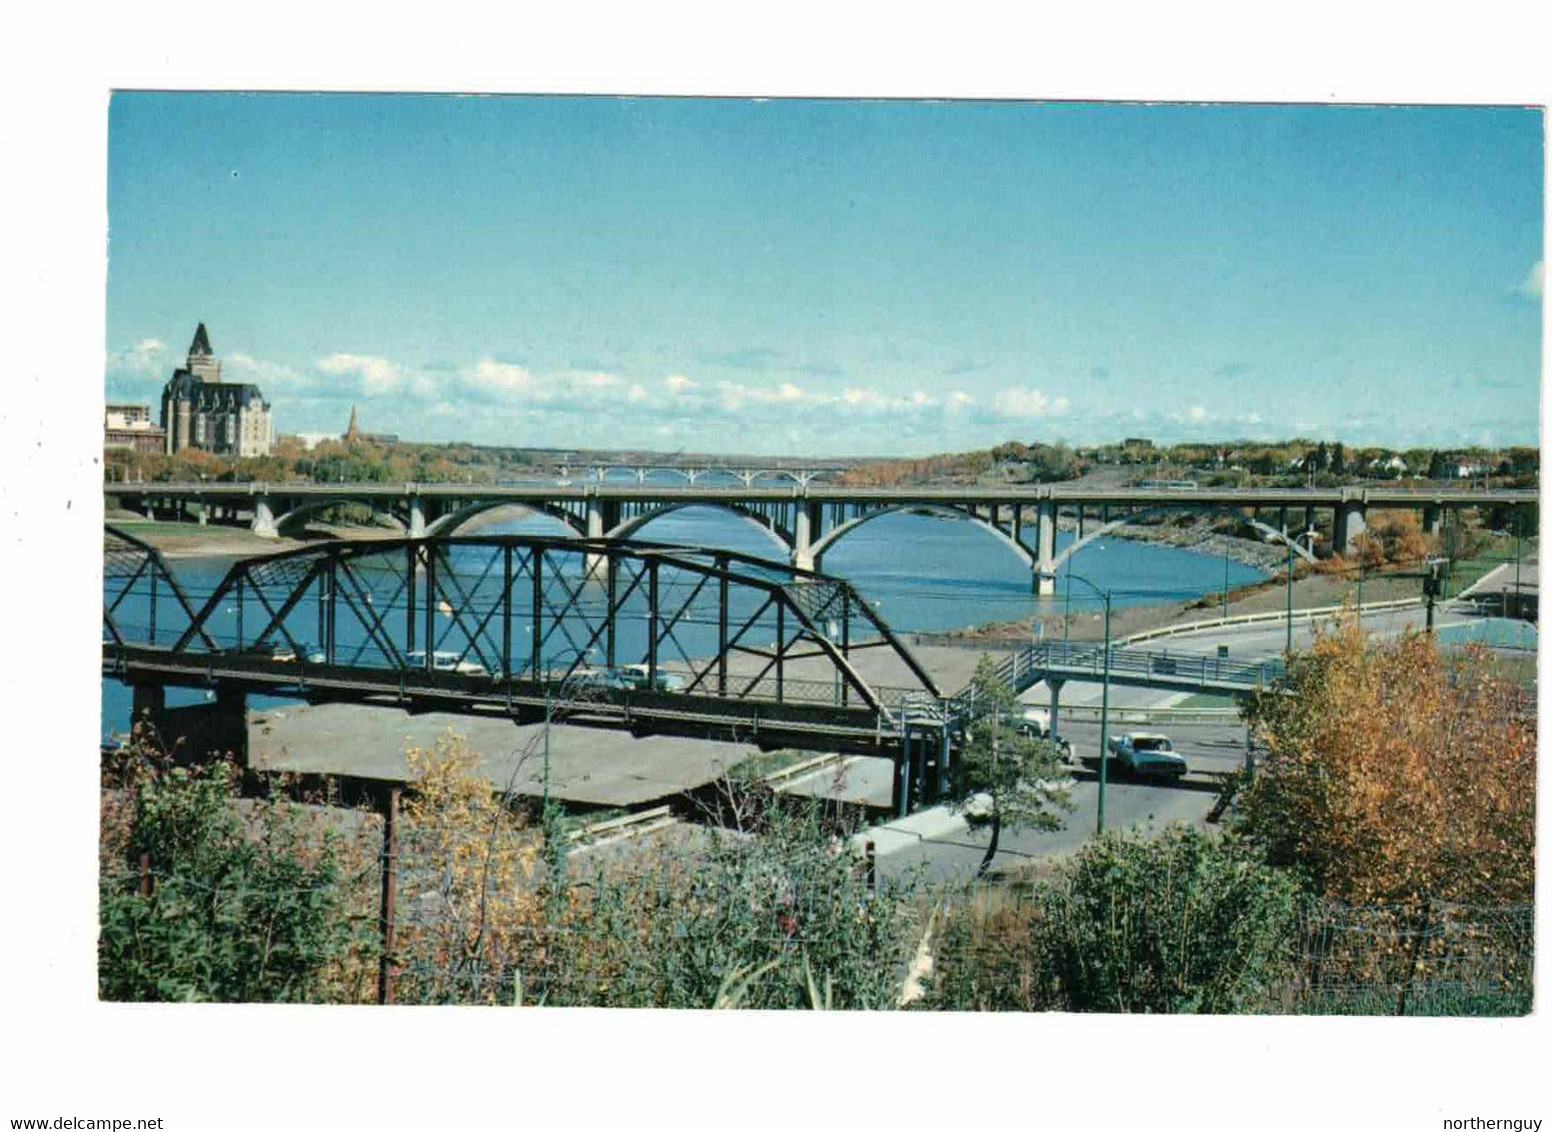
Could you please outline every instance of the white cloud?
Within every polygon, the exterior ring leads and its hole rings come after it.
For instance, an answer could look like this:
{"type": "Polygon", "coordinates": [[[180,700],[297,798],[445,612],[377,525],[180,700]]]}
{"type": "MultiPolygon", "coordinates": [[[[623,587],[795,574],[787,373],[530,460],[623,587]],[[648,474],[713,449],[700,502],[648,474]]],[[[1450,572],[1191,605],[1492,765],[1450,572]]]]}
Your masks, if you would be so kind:
{"type": "Polygon", "coordinates": [[[1545,265],[1544,260],[1538,260],[1530,269],[1525,279],[1518,288],[1519,293],[1530,298],[1539,299],[1544,295],[1545,271],[1545,265]]]}
{"type": "Polygon", "coordinates": [[[290,366],[255,358],[242,352],[234,352],[221,359],[224,373],[229,379],[258,385],[267,392],[273,389],[316,389],[319,383],[316,377],[303,374],[290,366]]]}
{"type": "Polygon", "coordinates": [[[1060,396],[1054,399],[1038,388],[1012,387],[998,391],[993,402],[998,413],[1007,418],[1027,418],[1064,414],[1071,404],[1066,397],[1060,396]]]}
{"type": "Polygon", "coordinates": [[[318,361],[318,368],[325,373],[338,376],[353,376],[358,379],[362,392],[371,395],[382,395],[398,391],[405,378],[397,365],[385,358],[345,353],[336,353],[318,361]]]}
{"type": "Polygon", "coordinates": [[[664,384],[672,395],[681,395],[697,388],[699,383],[681,374],[671,374],[664,379],[664,384]]]}
{"type": "Polygon", "coordinates": [[[162,370],[168,364],[164,361],[167,351],[165,342],[156,338],[142,338],[131,347],[109,353],[107,360],[107,370],[112,373],[146,376],[162,370]]]}
{"type": "Polygon", "coordinates": [[[1207,411],[1204,406],[1196,405],[1190,408],[1188,412],[1189,419],[1194,423],[1198,423],[1207,419],[1208,415],[1207,411]]]}

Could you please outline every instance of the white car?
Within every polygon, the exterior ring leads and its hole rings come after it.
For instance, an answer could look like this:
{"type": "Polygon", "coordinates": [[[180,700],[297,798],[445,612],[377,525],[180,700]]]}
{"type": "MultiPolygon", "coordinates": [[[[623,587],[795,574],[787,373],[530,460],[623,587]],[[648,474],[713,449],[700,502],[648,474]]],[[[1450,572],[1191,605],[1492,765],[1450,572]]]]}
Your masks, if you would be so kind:
{"type": "Polygon", "coordinates": [[[1187,772],[1186,760],[1174,750],[1170,739],[1161,733],[1131,732],[1109,739],[1110,753],[1122,767],[1137,775],[1179,778],[1187,772]]]}
{"type": "MultiPolygon", "coordinates": [[[[435,651],[432,656],[432,663],[434,670],[464,675],[483,676],[489,674],[485,666],[477,661],[459,659],[459,654],[446,651],[435,651]]],[[[426,655],[423,650],[416,650],[409,653],[406,658],[409,667],[417,669],[424,667],[426,655]]]]}
{"type": "Polygon", "coordinates": [[[1054,741],[1058,749],[1059,757],[1065,762],[1071,763],[1075,757],[1070,740],[1051,736],[1048,711],[1037,708],[1025,708],[1015,728],[1018,734],[1034,738],[1054,741]]]}

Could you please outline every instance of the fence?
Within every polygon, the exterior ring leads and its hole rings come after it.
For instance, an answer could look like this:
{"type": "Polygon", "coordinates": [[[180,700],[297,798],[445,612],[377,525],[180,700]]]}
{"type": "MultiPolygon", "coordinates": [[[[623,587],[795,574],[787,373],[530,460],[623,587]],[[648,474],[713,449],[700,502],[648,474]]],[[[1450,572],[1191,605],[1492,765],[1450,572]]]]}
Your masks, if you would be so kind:
{"type": "Polygon", "coordinates": [[[1252,937],[1234,938],[1228,925],[1197,929],[1195,947],[1170,938],[1177,929],[1163,902],[1121,892],[1103,919],[1113,937],[1095,933],[1098,925],[1074,916],[1076,906],[1063,898],[1038,900],[1039,888],[974,884],[946,890],[944,904],[956,913],[935,945],[940,982],[929,1005],[935,1008],[1005,1011],[1165,1010],[1310,1015],[1521,1016],[1533,1006],[1534,910],[1532,905],[1471,906],[1430,902],[1414,906],[1354,906],[1302,898],[1288,915],[1268,915],[1252,937]],[[1073,939],[1084,941],[1074,957],[1073,939]]]}
{"type": "Polygon", "coordinates": [[[1269,994],[1268,1012],[1307,1014],[1380,1014],[1513,1016],[1528,1013],[1532,1004],[1534,910],[1532,905],[1472,906],[1433,903],[1420,908],[1353,907],[1321,904],[1305,912],[1297,926],[1295,971],[1289,980],[1269,994]]]}

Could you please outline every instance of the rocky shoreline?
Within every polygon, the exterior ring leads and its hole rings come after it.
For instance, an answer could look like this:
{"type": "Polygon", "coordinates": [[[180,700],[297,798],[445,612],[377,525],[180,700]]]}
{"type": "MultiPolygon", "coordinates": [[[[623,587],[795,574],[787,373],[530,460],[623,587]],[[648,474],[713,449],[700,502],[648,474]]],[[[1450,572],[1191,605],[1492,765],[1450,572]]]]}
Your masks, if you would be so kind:
{"type": "Polygon", "coordinates": [[[1226,556],[1233,561],[1270,572],[1279,572],[1285,564],[1287,550],[1281,543],[1274,544],[1226,535],[1214,529],[1222,520],[1209,517],[1193,517],[1191,522],[1184,524],[1129,524],[1118,528],[1108,536],[1174,547],[1219,558],[1226,556]]]}

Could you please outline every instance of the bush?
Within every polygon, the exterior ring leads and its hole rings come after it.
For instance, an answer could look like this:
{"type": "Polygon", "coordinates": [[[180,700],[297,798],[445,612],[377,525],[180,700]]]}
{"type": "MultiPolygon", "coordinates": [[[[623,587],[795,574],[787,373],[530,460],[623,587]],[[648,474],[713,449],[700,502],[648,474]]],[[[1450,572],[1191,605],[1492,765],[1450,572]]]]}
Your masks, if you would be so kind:
{"type": "Polygon", "coordinates": [[[792,811],[776,806],[768,791],[738,800],[742,812],[756,814],[744,832],[713,832],[704,849],[668,851],[626,876],[599,876],[573,893],[569,915],[551,932],[541,961],[525,974],[525,997],[545,1004],[677,1008],[709,1007],[887,1009],[896,1005],[907,964],[917,943],[913,882],[884,882],[872,896],[853,856],[844,849],[843,830],[828,824],[814,804],[792,811]]]}
{"type": "Polygon", "coordinates": [[[1094,841],[1036,885],[1027,899],[998,907],[963,902],[949,918],[935,954],[935,983],[929,1004],[942,1009],[1095,1011],[1102,1012],[1235,1012],[1265,1001],[1267,988],[1289,978],[1300,895],[1294,878],[1269,867],[1239,839],[1213,837],[1191,827],[1172,826],[1154,838],[1112,833],[1094,841]]]}
{"type": "Polygon", "coordinates": [[[99,888],[99,996],[110,1000],[145,1001],[302,1002],[360,999],[376,940],[370,917],[359,912],[344,866],[346,851],[337,833],[315,829],[303,807],[284,802],[257,802],[246,819],[238,810],[237,770],[228,761],[195,768],[173,766],[155,757],[106,795],[99,888]]]}

